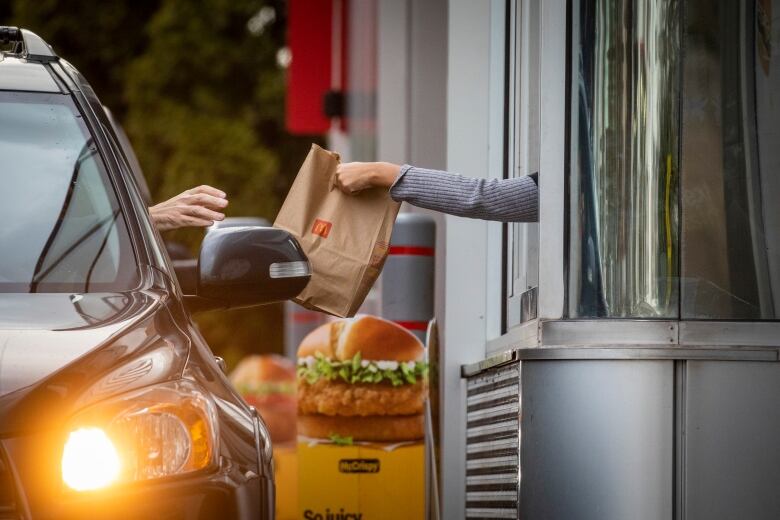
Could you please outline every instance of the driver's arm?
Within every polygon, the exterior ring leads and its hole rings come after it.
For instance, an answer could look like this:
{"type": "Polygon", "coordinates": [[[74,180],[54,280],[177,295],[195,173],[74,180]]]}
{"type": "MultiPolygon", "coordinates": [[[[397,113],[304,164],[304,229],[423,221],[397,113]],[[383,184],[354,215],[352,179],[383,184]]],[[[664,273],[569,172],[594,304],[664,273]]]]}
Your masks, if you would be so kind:
{"type": "Polygon", "coordinates": [[[181,193],[163,202],[149,208],[149,212],[153,222],[160,231],[164,231],[186,227],[206,227],[212,225],[214,221],[222,221],[225,217],[223,210],[228,206],[228,201],[224,192],[207,185],[202,185],[181,193]]]}

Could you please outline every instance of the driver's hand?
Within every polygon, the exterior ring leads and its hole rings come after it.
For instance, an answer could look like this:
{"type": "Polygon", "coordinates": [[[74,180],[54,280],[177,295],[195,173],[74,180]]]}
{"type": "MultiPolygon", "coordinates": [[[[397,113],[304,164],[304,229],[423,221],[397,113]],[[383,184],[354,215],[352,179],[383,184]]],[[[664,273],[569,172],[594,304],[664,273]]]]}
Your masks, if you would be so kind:
{"type": "Polygon", "coordinates": [[[221,221],[226,217],[222,212],[228,204],[225,193],[208,185],[203,185],[183,192],[175,197],[149,208],[150,214],[155,225],[160,231],[164,231],[187,227],[206,227],[212,225],[214,221],[221,221]]]}

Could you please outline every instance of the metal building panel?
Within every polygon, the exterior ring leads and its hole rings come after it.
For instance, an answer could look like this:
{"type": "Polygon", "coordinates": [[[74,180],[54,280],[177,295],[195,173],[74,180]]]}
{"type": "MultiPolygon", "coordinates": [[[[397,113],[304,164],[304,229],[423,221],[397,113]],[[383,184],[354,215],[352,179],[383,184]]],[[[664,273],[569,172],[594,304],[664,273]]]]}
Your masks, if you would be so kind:
{"type": "Polygon", "coordinates": [[[543,320],[540,325],[540,336],[541,344],[547,346],[617,345],[621,344],[642,345],[648,344],[657,345],[672,345],[678,343],[678,322],[663,320],[634,320],[622,319],[616,320],[595,319],[591,320],[543,320]]]}
{"type": "Polygon", "coordinates": [[[716,345],[737,346],[777,346],[780,335],[780,323],[767,321],[762,322],[692,321],[684,321],[679,323],[679,339],[681,345],[703,345],[712,346],[716,345]]]}
{"type": "Polygon", "coordinates": [[[674,366],[672,361],[524,361],[523,367],[522,396],[520,518],[554,520],[617,520],[672,519],[674,411],[673,400],[674,366]]]}
{"type": "Polygon", "coordinates": [[[685,376],[686,393],[684,397],[685,437],[684,452],[684,519],[689,520],[727,520],[735,519],[766,520],[780,518],[780,405],[780,363],[696,361],[688,361],[685,376]]]}
{"type": "Polygon", "coordinates": [[[519,445],[521,405],[520,386],[521,363],[514,363],[490,369],[467,380],[466,465],[466,518],[517,518],[519,466],[519,445]]]}

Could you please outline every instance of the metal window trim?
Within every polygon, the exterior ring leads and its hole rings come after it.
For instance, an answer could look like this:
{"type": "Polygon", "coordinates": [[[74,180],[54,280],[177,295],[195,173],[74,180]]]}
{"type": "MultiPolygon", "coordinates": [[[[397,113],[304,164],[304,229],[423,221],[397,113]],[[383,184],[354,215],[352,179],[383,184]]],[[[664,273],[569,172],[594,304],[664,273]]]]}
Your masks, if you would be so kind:
{"type": "Polygon", "coordinates": [[[780,361],[780,321],[749,322],[721,321],[690,321],[614,319],[610,320],[534,320],[514,329],[497,339],[487,342],[485,359],[474,363],[462,365],[462,376],[467,377],[492,368],[523,359],[686,359],[772,361],[780,361]]]}
{"type": "MultiPolygon", "coordinates": [[[[698,346],[743,346],[780,347],[780,321],[721,321],[609,319],[585,319],[581,320],[538,320],[537,346],[635,345],[698,346]]],[[[519,338],[509,338],[503,345],[510,345],[514,348],[532,346],[528,340],[523,344],[511,340],[519,338]]]]}
{"type": "Polygon", "coordinates": [[[780,346],[780,321],[690,321],[617,319],[605,320],[596,319],[592,320],[540,320],[538,346],[625,345],[623,344],[641,345],[694,346],[745,346],[776,347],[780,346]]]}
{"type": "Polygon", "coordinates": [[[153,252],[141,232],[141,217],[138,213],[138,209],[133,202],[127,180],[122,174],[123,170],[123,164],[117,154],[114,143],[100,119],[93,104],[98,104],[102,114],[103,107],[96,98],[92,103],[82,87],[82,82],[86,81],[72,65],[63,59],[50,64],[51,70],[67,87],[74,102],[84,119],[84,123],[95,140],[95,144],[116,195],[117,201],[121,208],[133,249],[133,253],[139,266],[140,287],[145,284],[144,275],[144,270],[140,269],[140,265],[155,265],[153,252]]]}
{"type": "Polygon", "coordinates": [[[633,348],[644,346],[656,349],[678,349],[686,347],[733,348],[743,351],[747,347],[780,348],[780,321],[766,321],[762,322],[647,320],[621,319],[603,320],[541,320],[537,319],[515,328],[500,337],[486,342],[486,360],[505,352],[530,348],[622,348],[626,346],[633,348]]]}
{"type": "MultiPolygon", "coordinates": [[[[512,9],[511,18],[512,34],[507,55],[511,55],[507,85],[507,93],[511,98],[512,121],[507,127],[508,144],[505,141],[506,177],[516,177],[540,173],[541,137],[541,89],[540,74],[542,49],[540,36],[542,31],[541,4],[540,0],[522,0],[512,9]]],[[[538,313],[538,301],[535,290],[539,285],[539,257],[540,240],[538,223],[509,223],[505,228],[507,248],[505,252],[507,265],[505,271],[505,330],[510,330],[535,318],[538,313]]]]}
{"type": "Polygon", "coordinates": [[[780,322],[774,321],[757,322],[753,321],[681,321],[679,325],[679,345],[717,345],[764,346],[769,347],[780,346],[780,322]]]}
{"type": "Polygon", "coordinates": [[[723,347],[709,346],[705,347],[671,348],[663,346],[629,345],[625,345],[603,347],[583,346],[528,348],[507,351],[476,363],[461,365],[461,377],[470,378],[489,370],[505,365],[522,361],[579,361],[612,360],[647,361],[674,361],[678,360],[780,362],[780,347],[723,347]]]}
{"type": "Polygon", "coordinates": [[[565,292],[566,288],[564,266],[565,249],[564,238],[566,211],[566,167],[564,154],[567,144],[567,104],[566,100],[567,86],[567,0],[541,1],[540,16],[541,20],[539,68],[540,80],[540,130],[539,181],[540,186],[539,205],[539,236],[545,238],[539,242],[539,262],[538,285],[540,289],[538,301],[538,317],[556,319],[564,316],[565,292]]]}
{"type": "MultiPolygon", "coordinates": [[[[510,16],[511,3],[505,0],[490,3],[489,11],[490,21],[487,90],[488,95],[487,154],[487,170],[484,177],[494,179],[505,178],[508,166],[507,147],[510,139],[508,126],[513,110],[513,101],[510,95],[509,78],[511,73],[510,42],[513,32],[510,16]]],[[[497,288],[498,295],[489,290],[486,295],[485,312],[486,338],[490,339],[503,335],[506,312],[504,295],[505,279],[505,247],[504,224],[496,222],[486,222],[486,274],[484,282],[488,288],[497,288]]]]}
{"type": "Polygon", "coordinates": [[[588,345],[609,345],[630,344],[673,345],[678,343],[678,334],[679,322],[670,320],[596,319],[592,320],[550,320],[542,321],[539,326],[539,345],[545,346],[588,345]]]}
{"type": "Polygon", "coordinates": [[[532,319],[524,323],[509,330],[504,334],[494,339],[487,341],[486,346],[486,353],[488,356],[508,350],[516,348],[534,347],[538,345],[539,341],[539,326],[540,320],[536,319],[532,319]]]}

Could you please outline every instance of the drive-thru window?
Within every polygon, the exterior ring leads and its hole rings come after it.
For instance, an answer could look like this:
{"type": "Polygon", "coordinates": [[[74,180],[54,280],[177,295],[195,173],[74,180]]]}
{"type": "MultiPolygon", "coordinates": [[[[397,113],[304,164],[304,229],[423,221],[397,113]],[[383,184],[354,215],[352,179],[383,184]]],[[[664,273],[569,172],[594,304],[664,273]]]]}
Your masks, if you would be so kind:
{"type": "MultiPolygon", "coordinates": [[[[462,396],[445,400],[444,415],[462,420],[464,442],[445,432],[443,465],[460,469],[463,477],[445,477],[444,494],[453,497],[461,484],[464,510],[449,509],[470,519],[499,514],[514,518],[774,518],[780,508],[770,489],[780,478],[774,440],[780,431],[780,414],[772,403],[780,388],[776,315],[778,269],[777,154],[780,90],[776,1],[733,2],[573,0],[569,2],[495,2],[480,27],[489,43],[483,50],[489,72],[488,158],[491,177],[500,165],[506,176],[538,172],[541,193],[539,225],[511,224],[501,233],[485,228],[486,256],[447,265],[448,290],[479,292],[478,283],[457,280],[458,273],[484,268],[484,304],[475,316],[466,305],[447,299],[447,314],[469,321],[472,330],[484,322],[483,342],[473,333],[464,341],[447,333],[467,330],[447,324],[444,353],[464,359],[462,396]],[[447,459],[462,447],[466,455],[462,467],[447,459]],[[498,259],[504,264],[503,285],[493,275],[498,259]],[[494,303],[502,286],[504,306],[494,303]]],[[[458,119],[473,112],[453,86],[452,110],[458,119]]],[[[448,239],[476,229],[468,224],[448,221],[448,239]]],[[[479,17],[475,9],[451,6],[451,17],[479,17]]],[[[453,171],[469,160],[452,151],[453,171]]],[[[451,62],[459,63],[463,49],[450,49],[451,62]]],[[[448,241],[447,255],[459,247],[448,241]]]]}
{"type": "Polygon", "coordinates": [[[778,301],[780,286],[780,215],[777,210],[780,118],[780,2],[776,0],[495,0],[379,1],[362,8],[377,20],[374,63],[362,51],[347,60],[350,73],[376,68],[375,134],[336,127],[331,140],[361,160],[386,160],[493,178],[537,174],[540,193],[538,224],[502,224],[438,216],[436,313],[443,339],[438,364],[438,408],[443,429],[435,436],[442,518],[776,518],[780,503],[773,489],[780,480],[780,452],[775,448],[780,416],[774,397],[780,392],[778,301]]]}

